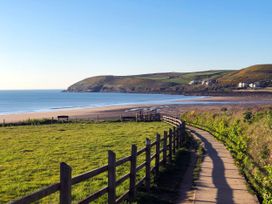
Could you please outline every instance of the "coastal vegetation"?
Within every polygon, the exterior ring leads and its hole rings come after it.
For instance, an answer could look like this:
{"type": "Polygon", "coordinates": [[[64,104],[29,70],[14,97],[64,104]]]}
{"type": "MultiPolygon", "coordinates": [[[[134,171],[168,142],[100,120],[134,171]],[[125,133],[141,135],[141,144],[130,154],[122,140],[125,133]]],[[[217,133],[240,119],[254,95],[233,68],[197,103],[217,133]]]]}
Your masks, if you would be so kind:
{"type": "MultiPolygon", "coordinates": [[[[139,148],[145,146],[145,140],[148,136],[153,141],[157,132],[161,134],[171,126],[160,122],[141,123],[131,122],[120,123],[122,122],[101,122],[97,123],[89,122],[81,122],[79,123],[71,123],[44,125],[34,125],[16,126],[0,127],[0,143],[1,147],[0,152],[0,203],[5,203],[16,198],[26,195],[43,187],[59,181],[59,162],[65,162],[74,168],[72,174],[74,176],[104,165],[107,163],[107,150],[112,150],[117,154],[117,159],[128,155],[132,144],[137,144],[139,148]]],[[[102,187],[107,183],[106,177],[104,174],[87,182],[84,182],[73,188],[73,200],[77,201],[89,195],[102,187]]],[[[122,168],[117,168],[117,175],[125,174],[130,166],[122,166],[122,168]]],[[[54,203],[58,195],[55,194],[42,201],[54,203]]],[[[127,189],[126,182],[117,189],[117,194],[123,193],[124,189],[127,189]]]]}
{"type": "Polygon", "coordinates": [[[214,136],[225,144],[232,154],[241,170],[251,187],[257,194],[260,200],[264,203],[272,203],[272,109],[268,107],[262,107],[264,108],[238,109],[228,110],[227,108],[223,108],[220,110],[207,111],[201,110],[196,110],[182,114],[181,118],[187,121],[188,124],[192,124],[207,130],[211,132],[214,136]]]}
{"type": "Polygon", "coordinates": [[[217,70],[198,72],[181,73],[177,72],[159,73],[125,76],[99,76],[87,78],[72,85],[66,90],[69,92],[113,92],[146,93],[169,93],[176,94],[207,95],[235,94],[239,94],[239,92],[232,92],[237,89],[239,83],[246,83],[244,84],[255,83],[259,85],[257,86],[267,87],[272,85],[272,67],[271,63],[266,65],[256,65],[236,71],[230,70],[217,70]]]}

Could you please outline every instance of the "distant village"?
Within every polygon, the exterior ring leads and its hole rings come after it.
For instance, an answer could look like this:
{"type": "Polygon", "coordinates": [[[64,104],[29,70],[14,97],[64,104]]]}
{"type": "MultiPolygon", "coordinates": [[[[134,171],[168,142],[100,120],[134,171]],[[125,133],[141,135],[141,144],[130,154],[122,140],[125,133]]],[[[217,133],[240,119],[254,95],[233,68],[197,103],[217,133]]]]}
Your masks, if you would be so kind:
{"type": "MultiPolygon", "coordinates": [[[[237,88],[240,89],[245,89],[249,88],[253,89],[264,88],[272,86],[272,80],[264,80],[262,81],[258,81],[249,83],[247,82],[242,82],[242,81],[237,84],[237,88]]],[[[197,85],[212,86],[212,85],[217,83],[218,82],[214,79],[206,79],[202,80],[193,80],[189,82],[189,85],[197,85]]]]}
{"type": "Polygon", "coordinates": [[[189,82],[189,85],[197,85],[201,84],[202,85],[209,86],[216,83],[216,80],[193,80],[189,82]]]}

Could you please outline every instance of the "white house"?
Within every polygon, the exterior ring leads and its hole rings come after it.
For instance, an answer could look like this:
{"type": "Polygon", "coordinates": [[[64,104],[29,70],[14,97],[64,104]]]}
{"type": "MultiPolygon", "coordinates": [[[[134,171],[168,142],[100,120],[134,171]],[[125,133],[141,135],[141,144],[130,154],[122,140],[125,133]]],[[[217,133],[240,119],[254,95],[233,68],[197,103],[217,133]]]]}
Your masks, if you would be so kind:
{"type": "Polygon", "coordinates": [[[249,86],[251,88],[257,88],[261,87],[261,86],[260,82],[253,82],[255,83],[250,83],[249,86]]]}
{"type": "Polygon", "coordinates": [[[207,86],[211,85],[212,83],[212,81],[210,80],[202,80],[201,84],[207,86]]]}
{"type": "Polygon", "coordinates": [[[240,82],[238,85],[238,88],[244,88],[248,87],[248,84],[244,82],[240,82]]]}
{"type": "Polygon", "coordinates": [[[199,81],[195,80],[193,80],[189,82],[189,85],[194,85],[199,83],[199,81]]]}

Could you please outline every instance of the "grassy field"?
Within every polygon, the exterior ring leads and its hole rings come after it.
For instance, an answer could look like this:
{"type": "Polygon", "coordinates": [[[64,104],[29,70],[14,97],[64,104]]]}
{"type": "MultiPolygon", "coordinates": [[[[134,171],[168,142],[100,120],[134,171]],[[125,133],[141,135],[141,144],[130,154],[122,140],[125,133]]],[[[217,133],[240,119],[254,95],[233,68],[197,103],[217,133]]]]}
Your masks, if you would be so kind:
{"type": "MultiPolygon", "coordinates": [[[[1,147],[0,152],[0,203],[5,203],[10,200],[23,196],[36,190],[59,181],[59,162],[66,162],[73,167],[73,176],[101,166],[107,163],[107,150],[111,150],[115,151],[117,155],[117,159],[130,154],[130,148],[131,144],[137,144],[139,148],[144,146],[147,137],[154,141],[156,132],[161,133],[171,127],[161,122],[142,123],[130,122],[124,123],[103,123],[77,123],[34,126],[0,127],[0,143],[1,147]]],[[[101,176],[90,181],[79,184],[72,190],[73,194],[73,199],[77,201],[106,185],[107,181],[102,174],[101,176]]],[[[118,175],[124,174],[128,170],[128,166],[117,168],[118,175]]],[[[55,202],[58,195],[54,195],[43,201],[46,202],[55,202]]],[[[117,193],[121,193],[127,186],[126,182],[124,185],[117,189],[117,193]]]]}
{"type": "Polygon", "coordinates": [[[149,79],[166,82],[171,82],[179,84],[187,84],[191,81],[194,80],[213,79],[224,75],[225,74],[230,73],[233,71],[223,70],[212,70],[210,71],[195,72],[181,73],[161,73],[155,74],[139,75],[138,77],[142,78],[149,79]]]}
{"type": "Polygon", "coordinates": [[[230,151],[240,167],[241,172],[243,173],[263,203],[272,203],[272,108],[254,108],[242,110],[227,110],[225,107],[220,110],[206,111],[196,111],[188,112],[182,115],[182,118],[189,122],[208,130],[226,145],[230,151]]]}

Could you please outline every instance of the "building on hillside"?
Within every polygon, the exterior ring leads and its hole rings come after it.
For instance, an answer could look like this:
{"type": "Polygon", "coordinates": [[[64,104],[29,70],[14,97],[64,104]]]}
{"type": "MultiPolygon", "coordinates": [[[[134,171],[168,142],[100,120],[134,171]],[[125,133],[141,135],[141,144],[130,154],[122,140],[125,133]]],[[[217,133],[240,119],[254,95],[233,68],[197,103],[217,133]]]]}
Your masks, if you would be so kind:
{"type": "Polygon", "coordinates": [[[262,81],[263,82],[258,81],[256,82],[251,83],[250,82],[249,87],[255,89],[256,88],[260,88],[268,86],[267,85],[267,83],[262,81]]]}
{"type": "Polygon", "coordinates": [[[213,85],[211,84],[213,83],[212,80],[202,80],[201,84],[207,86],[213,85]]]}
{"type": "Polygon", "coordinates": [[[193,80],[189,82],[189,85],[195,85],[200,83],[201,82],[197,80],[193,80]]]}
{"type": "Polygon", "coordinates": [[[239,88],[247,88],[248,87],[248,83],[244,82],[239,82],[238,87],[239,88]]]}
{"type": "Polygon", "coordinates": [[[259,82],[252,82],[254,83],[250,83],[249,86],[251,88],[260,88],[261,87],[261,83],[259,82]]]}

